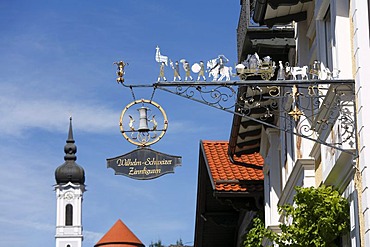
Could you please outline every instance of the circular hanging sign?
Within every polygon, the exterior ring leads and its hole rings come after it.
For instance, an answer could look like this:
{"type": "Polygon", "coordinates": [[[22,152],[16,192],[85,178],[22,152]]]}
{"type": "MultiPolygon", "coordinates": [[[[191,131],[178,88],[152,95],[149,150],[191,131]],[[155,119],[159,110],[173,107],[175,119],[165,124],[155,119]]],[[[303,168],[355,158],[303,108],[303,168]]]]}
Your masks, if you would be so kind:
{"type": "Polygon", "coordinates": [[[137,100],[130,103],[124,108],[121,114],[119,123],[121,132],[125,139],[131,143],[138,146],[143,147],[149,146],[157,142],[162,138],[166,131],[168,126],[168,121],[166,113],[160,105],[150,100],[140,99],[142,100],[137,100]]]}

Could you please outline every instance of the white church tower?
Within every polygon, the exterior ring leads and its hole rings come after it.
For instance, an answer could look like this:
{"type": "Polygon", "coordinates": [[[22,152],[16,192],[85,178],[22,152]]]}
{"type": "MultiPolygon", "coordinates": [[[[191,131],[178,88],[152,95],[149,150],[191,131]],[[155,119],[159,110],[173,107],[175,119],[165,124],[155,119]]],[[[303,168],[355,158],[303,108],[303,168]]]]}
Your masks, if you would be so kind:
{"type": "Polygon", "coordinates": [[[64,157],[65,163],[58,167],[55,171],[55,175],[56,183],[55,187],[57,203],[56,226],[56,247],[81,247],[83,239],[82,226],[82,208],[83,194],[85,190],[85,184],[84,186],[85,178],[84,169],[75,163],[77,148],[73,139],[72,124],[72,118],[70,118],[70,122],[68,138],[64,147],[65,155],[64,157]]]}

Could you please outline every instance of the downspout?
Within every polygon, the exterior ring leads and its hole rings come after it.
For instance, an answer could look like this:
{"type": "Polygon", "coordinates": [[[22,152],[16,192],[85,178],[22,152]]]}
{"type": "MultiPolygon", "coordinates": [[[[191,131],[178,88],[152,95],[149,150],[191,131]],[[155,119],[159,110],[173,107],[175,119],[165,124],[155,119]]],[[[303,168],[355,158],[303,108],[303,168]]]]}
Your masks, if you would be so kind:
{"type": "MultiPolygon", "coordinates": [[[[264,168],[263,167],[252,164],[236,161],[234,158],[236,146],[237,145],[238,131],[241,121],[241,116],[235,114],[233,120],[229,142],[227,154],[230,161],[234,164],[246,167],[250,167],[250,168],[262,170],[264,168]]],[[[238,99],[240,98],[242,94],[246,91],[246,87],[239,87],[238,92],[238,99]]]]}
{"type": "Polygon", "coordinates": [[[254,164],[246,163],[234,160],[233,156],[229,151],[228,153],[228,157],[231,162],[236,165],[247,167],[251,168],[256,169],[262,170],[263,168],[263,166],[259,166],[254,164]]]}

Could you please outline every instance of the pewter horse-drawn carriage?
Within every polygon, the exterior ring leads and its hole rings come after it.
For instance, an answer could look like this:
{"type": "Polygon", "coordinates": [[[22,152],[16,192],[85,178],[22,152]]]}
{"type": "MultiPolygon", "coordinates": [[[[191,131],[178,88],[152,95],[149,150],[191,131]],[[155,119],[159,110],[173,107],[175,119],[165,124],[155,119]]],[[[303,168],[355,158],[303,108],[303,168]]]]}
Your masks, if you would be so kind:
{"type": "Polygon", "coordinates": [[[274,60],[273,62],[270,56],[265,57],[261,60],[258,55],[257,53],[253,54],[249,54],[246,60],[239,64],[234,68],[236,68],[237,76],[242,80],[246,80],[248,77],[253,76],[260,76],[264,80],[270,80],[274,75],[275,70],[276,66],[274,60]]]}

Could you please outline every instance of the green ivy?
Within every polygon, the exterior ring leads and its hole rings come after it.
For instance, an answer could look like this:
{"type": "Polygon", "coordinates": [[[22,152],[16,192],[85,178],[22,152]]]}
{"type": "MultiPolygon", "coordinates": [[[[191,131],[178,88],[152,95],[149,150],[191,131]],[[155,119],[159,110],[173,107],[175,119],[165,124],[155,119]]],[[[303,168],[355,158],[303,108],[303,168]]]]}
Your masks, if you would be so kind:
{"type": "Polygon", "coordinates": [[[262,243],[265,238],[268,239],[275,239],[277,236],[277,234],[265,228],[264,224],[262,219],[259,216],[254,218],[252,223],[252,227],[248,232],[245,237],[245,239],[243,243],[245,247],[259,247],[263,246],[262,243]]]}
{"type": "Polygon", "coordinates": [[[337,238],[348,231],[349,227],[349,206],[347,200],[340,195],[339,192],[328,186],[321,186],[317,188],[312,187],[308,188],[296,187],[297,192],[293,199],[293,205],[287,204],[279,207],[279,213],[284,216],[291,224],[284,223],[280,225],[282,233],[278,234],[266,229],[261,219],[254,218],[252,227],[246,235],[244,243],[244,247],[260,247],[264,238],[268,239],[282,247],[290,246],[295,247],[332,247],[336,246],[335,242],[337,238]]]}
{"type": "Polygon", "coordinates": [[[247,234],[244,242],[244,246],[253,247],[257,247],[262,246],[262,241],[264,237],[267,233],[267,229],[265,229],[264,225],[261,219],[257,217],[253,219],[253,221],[252,228],[249,230],[247,234]]]}

